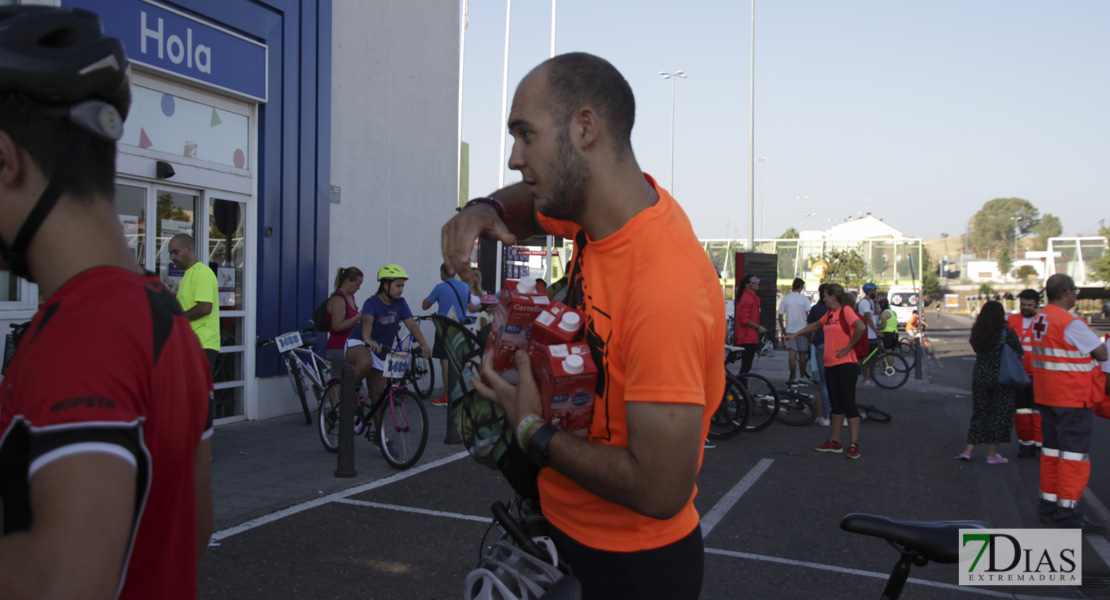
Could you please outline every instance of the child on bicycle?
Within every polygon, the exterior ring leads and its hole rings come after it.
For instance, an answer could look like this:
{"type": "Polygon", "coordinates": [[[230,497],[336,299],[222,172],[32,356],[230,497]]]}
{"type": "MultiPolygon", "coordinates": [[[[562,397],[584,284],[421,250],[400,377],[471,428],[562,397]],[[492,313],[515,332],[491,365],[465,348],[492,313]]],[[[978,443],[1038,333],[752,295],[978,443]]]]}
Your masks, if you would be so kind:
{"type": "MultiPolygon", "coordinates": [[[[379,289],[376,294],[367,299],[362,308],[362,318],[350,333],[347,342],[346,358],[354,367],[355,382],[366,380],[371,401],[379,397],[385,386],[385,351],[393,346],[403,322],[420,346],[420,350],[425,358],[431,357],[431,350],[414,318],[406,301],[401,297],[408,277],[404,269],[396,264],[387,264],[378,270],[379,289]]],[[[376,424],[380,419],[380,412],[375,418],[376,424]]]]}

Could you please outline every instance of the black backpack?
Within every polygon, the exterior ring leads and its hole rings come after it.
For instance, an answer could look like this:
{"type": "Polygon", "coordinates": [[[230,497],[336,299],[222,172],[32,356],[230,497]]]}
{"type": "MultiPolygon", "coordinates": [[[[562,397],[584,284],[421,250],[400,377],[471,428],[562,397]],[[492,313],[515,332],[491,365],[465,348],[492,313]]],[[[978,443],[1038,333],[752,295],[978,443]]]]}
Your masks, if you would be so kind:
{"type": "Polygon", "coordinates": [[[339,294],[336,291],[315,309],[313,316],[314,330],[318,332],[329,332],[330,320],[327,309],[327,304],[331,298],[339,294]]]}

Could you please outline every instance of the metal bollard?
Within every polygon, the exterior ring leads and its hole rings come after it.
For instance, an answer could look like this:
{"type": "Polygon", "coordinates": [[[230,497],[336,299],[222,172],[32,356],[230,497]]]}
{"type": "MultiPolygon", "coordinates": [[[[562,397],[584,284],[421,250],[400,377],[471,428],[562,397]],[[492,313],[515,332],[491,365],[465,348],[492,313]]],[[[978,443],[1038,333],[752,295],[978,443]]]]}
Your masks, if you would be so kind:
{"type": "MultiPolygon", "coordinates": [[[[446,412],[446,424],[444,445],[456,445],[462,443],[461,437],[458,432],[453,418],[450,403],[446,412]]],[[[450,397],[449,390],[453,389],[457,384],[459,378],[459,374],[452,361],[448,360],[448,389],[444,392],[450,397]]]]}
{"type": "Polygon", "coordinates": [[[334,475],[340,478],[351,478],[357,476],[354,458],[354,409],[355,387],[353,368],[345,365],[341,372],[338,449],[337,468],[334,475]]]}
{"type": "Polygon", "coordinates": [[[925,356],[924,357],[923,342],[920,338],[916,339],[914,344],[915,364],[914,370],[915,372],[915,380],[921,380],[923,377],[923,364],[925,356]]]}

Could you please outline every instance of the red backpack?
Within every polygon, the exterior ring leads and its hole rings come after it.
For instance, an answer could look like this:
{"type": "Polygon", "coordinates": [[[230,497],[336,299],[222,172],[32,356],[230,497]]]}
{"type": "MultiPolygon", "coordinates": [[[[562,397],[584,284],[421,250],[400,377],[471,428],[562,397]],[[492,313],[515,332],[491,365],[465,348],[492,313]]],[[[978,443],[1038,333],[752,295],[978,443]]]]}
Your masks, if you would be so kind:
{"type": "MultiPolygon", "coordinates": [[[[869,354],[870,348],[870,344],[866,331],[855,344],[854,349],[857,360],[861,360],[869,354]]],[[[851,310],[856,317],[862,321],[862,317],[851,306],[845,306],[840,309],[838,317],[841,328],[850,340],[852,335],[852,331],[847,324],[844,318],[844,310],[851,310]]]]}

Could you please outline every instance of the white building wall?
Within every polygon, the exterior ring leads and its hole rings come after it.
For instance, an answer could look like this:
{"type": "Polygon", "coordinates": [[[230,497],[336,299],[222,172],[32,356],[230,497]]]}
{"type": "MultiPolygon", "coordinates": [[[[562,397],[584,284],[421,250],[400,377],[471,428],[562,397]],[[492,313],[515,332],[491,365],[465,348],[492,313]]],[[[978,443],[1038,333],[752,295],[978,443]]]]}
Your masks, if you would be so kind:
{"type": "MultiPolygon", "coordinates": [[[[420,313],[420,302],[439,280],[441,226],[454,212],[457,201],[457,121],[460,5],[456,0],[335,0],[333,13],[332,184],[341,187],[341,203],[331,205],[331,234],[329,282],[340,267],[357,266],[367,277],[357,297],[360,303],[375,292],[377,268],[390,262],[402,265],[411,277],[403,293],[414,313],[420,313]]],[[[425,329],[430,343],[432,330],[425,329]]]]}

